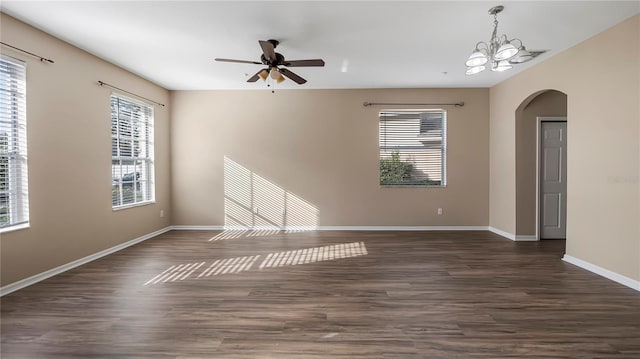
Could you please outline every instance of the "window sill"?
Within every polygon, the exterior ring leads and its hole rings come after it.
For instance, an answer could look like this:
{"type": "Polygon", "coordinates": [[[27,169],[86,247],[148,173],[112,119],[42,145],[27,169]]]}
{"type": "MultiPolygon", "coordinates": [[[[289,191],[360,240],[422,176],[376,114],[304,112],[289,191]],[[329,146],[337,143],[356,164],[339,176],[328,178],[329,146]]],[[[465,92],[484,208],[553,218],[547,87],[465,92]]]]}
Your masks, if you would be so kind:
{"type": "Polygon", "coordinates": [[[14,225],[9,227],[1,228],[0,230],[0,234],[5,233],[21,230],[30,228],[30,223],[21,223],[23,224],[14,225]]]}
{"type": "Polygon", "coordinates": [[[140,202],[133,204],[129,204],[121,206],[116,207],[112,207],[112,211],[118,211],[132,208],[145,206],[148,205],[155,204],[155,200],[151,201],[140,202]]]}

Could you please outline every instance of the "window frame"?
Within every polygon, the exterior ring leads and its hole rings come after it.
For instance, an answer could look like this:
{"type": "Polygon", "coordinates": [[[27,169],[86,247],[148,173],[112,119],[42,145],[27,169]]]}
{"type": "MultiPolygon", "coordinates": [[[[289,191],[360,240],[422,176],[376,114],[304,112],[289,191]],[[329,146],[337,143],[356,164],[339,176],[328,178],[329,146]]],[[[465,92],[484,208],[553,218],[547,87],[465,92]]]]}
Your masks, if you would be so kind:
{"type": "MultiPolygon", "coordinates": [[[[0,223],[0,233],[4,233],[31,227],[30,225],[28,170],[27,115],[27,62],[0,53],[0,61],[4,62],[7,70],[17,72],[7,74],[7,80],[11,83],[10,87],[0,88],[0,91],[5,92],[7,97],[6,108],[1,110],[0,121],[0,128],[6,127],[11,133],[7,135],[6,142],[7,149],[0,152],[2,156],[6,156],[6,181],[7,189],[3,191],[7,197],[7,206],[6,210],[7,222],[0,223]]],[[[1,98],[6,95],[2,94],[1,98]]]]}
{"type": "Polygon", "coordinates": [[[129,208],[147,205],[155,203],[155,107],[151,104],[121,94],[113,91],[110,96],[111,148],[112,211],[116,211],[129,208]],[[137,128],[139,133],[144,134],[142,139],[133,135],[136,130],[136,125],[130,115],[127,122],[123,120],[120,115],[120,101],[127,103],[131,106],[137,106],[142,113],[142,120],[136,120],[138,127],[141,123],[143,128],[137,128]],[[147,156],[135,156],[135,143],[143,143],[147,146],[143,151],[147,156]],[[124,192],[125,186],[133,189],[133,202],[124,202],[124,192]],[[119,144],[130,140],[129,156],[122,156],[120,152],[122,148],[119,144]],[[120,130],[124,127],[128,128],[131,135],[120,135],[120,130]],[[132,174],[134,177],[132,181],[124,181],[125,177],[132,174]],[[134,167],[134,172],[123,171],[123,168],[134,167]],[[142,163],[142,174],[137,171],[138,163],[142,163]],[[114,113],[114,101],[116,101],[116,108],[118,112],[114,113]],[[137,198],[138,194],[142,195],[141,200],[137,198]],[[131,164],[123,164],[123,162],[134,162],[131,164]],[[115,136],[113,130],[115,126],[116,131],[115,136]],[[114,138],[117,143],[114,148],[114,138]],[[118,177],[113,177],[117,171],[118,177]],[[121,162],[116,166],[115,161],[121,162]],[[114,200],[117,195],[118,201],[114,200]]]}
{"type": "MultiPolygon", "coordinates": [[[[448,123],[447,118],[447,111],[443,109],[389,109],[378,112],[378,159],[379,163],[378,178],[378,183],[380,188],[443,188],[447,187],[447,140],[448,134],[447,127],[448,123]],[[440,158],[439,163],[436,163],[440,170],[439,174],[440,178],[437,184],[423,183],[412,183],[408,181],[405,183],[400,182],[396,183],[383,183],[382,160],[389,157],[383,156],[385,151],[388,155],[392,146],[383,146],[382,143],[387,141],[386,132],[383,136],[383,129],[387,130],[388,123],[395,120],[386,118],[386,114],[414,115],[416,137],[416,142],[422,142],[419,138],[423,138],[424,142],[439,142],[439,145],[432,145],[412,146],[407,143],[407,145],[397,147],[413,147],[417,150],[425,150],[434,149],[440,151],[440,158]],[[436,141],[432,140],[438,136],[428,139],[429,136],[424,136],[423,129],[428,128],[421,115],[432,113],[441,114],[441,126],[439,135],[440,139],[436,141]]],[[[405,136],[406,136],[406,130],[397,130],[405,136]]],[[[424,173],[427,178],[420,181],[428,181],[428,174],[424,173]]]]}

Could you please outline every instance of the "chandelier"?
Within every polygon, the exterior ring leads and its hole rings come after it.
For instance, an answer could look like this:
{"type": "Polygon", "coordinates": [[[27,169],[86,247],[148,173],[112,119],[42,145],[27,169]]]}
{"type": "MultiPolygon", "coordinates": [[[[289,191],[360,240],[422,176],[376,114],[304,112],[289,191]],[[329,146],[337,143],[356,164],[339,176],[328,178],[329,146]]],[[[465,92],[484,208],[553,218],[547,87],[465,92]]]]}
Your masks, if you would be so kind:
{"type": "Polygon", "coordinates": [[[500,5],[491,8],[488,13],[494,16],[494,27],[489,43],[483,42],[478,42],[474,50],[465,63],[467,67],[466,74],[471,75],[476,74],[485,70],[487,66],[490,66],[491,70],[499,72],[507,70],[512,68],[512,64],[517,64],[529,61],[542,52],[530,53],[525,47],[520,39],[508,39],[506,35],[497,36],[497,30],[498,24],[497,15],[505,8],[500,5]]]}

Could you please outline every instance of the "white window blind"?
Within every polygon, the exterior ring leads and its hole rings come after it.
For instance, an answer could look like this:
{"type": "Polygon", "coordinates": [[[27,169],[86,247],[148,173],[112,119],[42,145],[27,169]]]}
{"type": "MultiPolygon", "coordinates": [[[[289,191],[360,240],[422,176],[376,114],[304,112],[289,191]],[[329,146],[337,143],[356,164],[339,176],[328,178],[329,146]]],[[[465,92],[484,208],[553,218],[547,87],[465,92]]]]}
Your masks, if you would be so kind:
{"type": "Polygon", "coordinates": [[[379,116],[380,186],[446,186],[446,112],[442,110],[429,110],[427,111],[382,111],[379,116]]]}
{"type": "Polygon", "coordinates": [[[26,63],[3,55],[0,59],[0,229],[28,223],[29,219],[28,186],[27,156],[26,119],[26,63]]]}
{"type": "Polygon", "coordinates": [[[154,111],[153,107],[119,95],[111,94],[111,123],[112,179],[112,207],[117,208],[154,201],[154,156],[153,141],[154,111]]]}

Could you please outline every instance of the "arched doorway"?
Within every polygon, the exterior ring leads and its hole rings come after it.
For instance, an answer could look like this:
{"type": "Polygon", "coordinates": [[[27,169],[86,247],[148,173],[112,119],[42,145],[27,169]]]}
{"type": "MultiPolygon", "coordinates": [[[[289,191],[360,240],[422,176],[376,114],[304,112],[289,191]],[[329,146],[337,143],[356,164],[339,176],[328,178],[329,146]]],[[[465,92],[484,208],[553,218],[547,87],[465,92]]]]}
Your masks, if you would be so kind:
{"type": "MultiPolygon", "coordinates": [[[[539,135],[545,119],[549,120],[558,119],[567,118],[567,95],[560,91],[549,89],[530,94],[516,109],[516,132],[515,136],[516,140],[516,240],[537,240],[541,238],[540,224],[541,214],[545,207],[540,204],[539,157],[540,140],[539,135]]],[[[560,209],[566,211],[566,206],[560,209]]]]}

